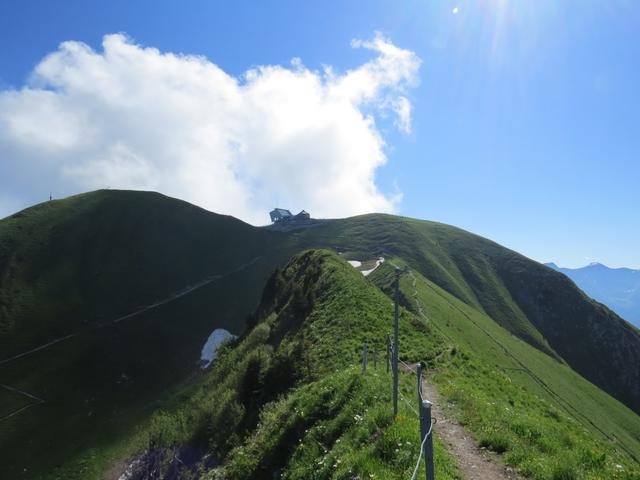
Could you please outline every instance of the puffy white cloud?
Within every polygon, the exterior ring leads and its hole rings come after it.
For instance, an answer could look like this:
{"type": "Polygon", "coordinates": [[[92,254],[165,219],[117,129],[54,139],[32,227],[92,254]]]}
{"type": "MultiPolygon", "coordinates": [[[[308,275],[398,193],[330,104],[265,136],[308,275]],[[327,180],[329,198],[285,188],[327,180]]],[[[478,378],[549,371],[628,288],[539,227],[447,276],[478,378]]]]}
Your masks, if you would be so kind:
{"type": "Polygon", "coordinates": [[[395,124],[401,131],[410,132],[411,109],[406,90],[416,83],[420,61],[414,53],[397,47],[379,34],[371,41],[354,41],[351,46],[372,50],[376,57],[356,68],[339,74],[329,67],[320,72],[306,68],[298,58],[289,66],[259,66],[236,78],[205,58],[167,53],[137,45],[121,34],[104,36],[102,52],[96,52],[81,42],[65,42],[37,65],[27,86],[19,90],[0,90],[0,187],[22,198],[44,198],[52,189],[59,195],[82,190],[105,187],[155,190],[187,200],[214,211],[228,213],[254,223],[265,223],[267,209],[276,206],[307,209],[319,217],[343,216],[373,211],[392,211],[401,194],[383,195],[375,185],[375,171],[385,163],[384,142],[375,121],[390,111],[396,117],[395,124]]]}
{"type": "Polygon", "coordinates": [[[406,133],[411,133],[411,111],[412,107],[411,104],[407,98],[403,96],[399,96],[394,100],[392,107],[397,116],[396,125],[400,130],[406,133]]]}

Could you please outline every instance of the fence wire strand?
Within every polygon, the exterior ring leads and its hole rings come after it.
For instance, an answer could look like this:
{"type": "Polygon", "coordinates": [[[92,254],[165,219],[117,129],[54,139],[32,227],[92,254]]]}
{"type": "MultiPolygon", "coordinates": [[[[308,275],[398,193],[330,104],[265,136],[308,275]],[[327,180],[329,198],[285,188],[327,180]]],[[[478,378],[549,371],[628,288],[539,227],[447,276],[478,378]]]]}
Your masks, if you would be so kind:
{"type": "Polygon", "coordinates": [[[400,391],[398,393],[401,398],[416,416],[419,418],[419,414],[418,412],[404,396],[400,391]]]}
{"type": "Polygon", "coordinates": [[[420,461],[421,463],[425,443],[431,434],[433,427],[434,423],[432,419],[431,422],[430,427],[428,431],[425,435],[420,445],[420,449],[418,459],[412,475],[411,480],[415,480],[418,472],[419,471],[420,461]]]}
{"type": "MultiPolygon", "coordinates": [[[[416,479],[424,453],[425,443],[432,433],[433,427],[436,422],[434,418],[431,418],[429,429],[423,438],[420,444],[418,458],[410,480],[416,480],[416,479]]],[[[418,419],[420,419],[420,415],[419,413],[404,396],[401,391],[398,391],[398,395],[410,410],[415,414],[418,419]]],[[[398,357],[398,362],[401,363],[409,372],[417,373],[417,365],[409,365],[398,357]]],[[[418,392],[421,402],[427,402],[423,395],[422,374],[418,387],[418,392]]],[[[390,348],[389,353],[393,356],[393,348],[390,348]]]]}

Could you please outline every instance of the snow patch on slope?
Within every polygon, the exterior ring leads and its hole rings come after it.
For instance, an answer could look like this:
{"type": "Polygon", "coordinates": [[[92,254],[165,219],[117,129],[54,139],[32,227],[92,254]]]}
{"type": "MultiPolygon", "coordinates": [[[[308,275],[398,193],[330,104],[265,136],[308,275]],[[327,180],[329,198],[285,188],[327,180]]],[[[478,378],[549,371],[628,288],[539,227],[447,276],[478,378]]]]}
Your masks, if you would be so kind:
{"type": "Polygon", "coordinates": [[[219,348],[227,340],[236,338],[236,336],[224,329],[215,329],[210,335],[202,349],[201,354],[201,360],[203,364],[202,368],[206,368],[215,360],[219,348]]]}
{"type": "Polygon", "coordinates": [[[372,269],[368,270],[362,271],[363,276],[367,276],[371,273],[377,268],[385,261],[384,257],[379,257],[379,258],[376,262],[374,267],[372,269]]]}
{"type": "MultiPolygon", "coordinates": [[[[377,268],[385,261],[384,257],[380,257],[375,261],[375,265],[371,269],[365,270],[359,270],[364,276],[368,276],[371,273],[377,268]]],[[[358,269],[362,266],[362,262],[360,261],[354,260],[350,260],[347,262],[355,268],[358,269]]]]}

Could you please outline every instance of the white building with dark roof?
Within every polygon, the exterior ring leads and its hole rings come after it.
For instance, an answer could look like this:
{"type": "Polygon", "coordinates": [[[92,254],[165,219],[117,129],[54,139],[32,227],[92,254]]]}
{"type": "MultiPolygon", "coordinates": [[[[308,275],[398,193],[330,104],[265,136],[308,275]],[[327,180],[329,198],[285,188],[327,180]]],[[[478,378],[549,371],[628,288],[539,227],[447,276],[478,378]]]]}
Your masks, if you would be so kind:
{"type": "Polygon", "coordinates": [[[270,212],[270,218],[273,223],[278,223],[290,220],[294,217],[289,210],[280,208],[276,208],[270,212]]]}
{"type": "Polygon", "coordinates": [[[270,212],[270,217],[273,224],[308,224],[311,220],[310,214],[304,210],[295,215],[293,215],[289,210],[280,208],[276,208],[270,212]]]}

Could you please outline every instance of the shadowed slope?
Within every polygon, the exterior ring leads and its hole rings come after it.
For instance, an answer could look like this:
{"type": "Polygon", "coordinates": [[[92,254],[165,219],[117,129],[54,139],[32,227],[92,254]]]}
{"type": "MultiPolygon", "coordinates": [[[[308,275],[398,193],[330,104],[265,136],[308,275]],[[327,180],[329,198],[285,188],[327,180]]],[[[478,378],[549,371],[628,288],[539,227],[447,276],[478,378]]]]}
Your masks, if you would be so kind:
{"type": "MultiPolygon", "coordinates": [[[[201,347],[215,327],[242,333],[246,316],[256,306],[264,283],[280,258],[270,246],[279,234],[255,228],[231,217],[213,214],[197,207],[155,193],[115,191],[99,191],[38,205],[0,221],[0,382],[43,398],[45,402],[4,421],[0,429],[0,441],[5,473],[46,468],[127,428],[167,389],[196,371],[201,347]],[[31,453],[32,447],[42,453],[35,459],[31,453]]],[[[12,398],[0,397],[0,417],[14,411],[12,398]]]]}

